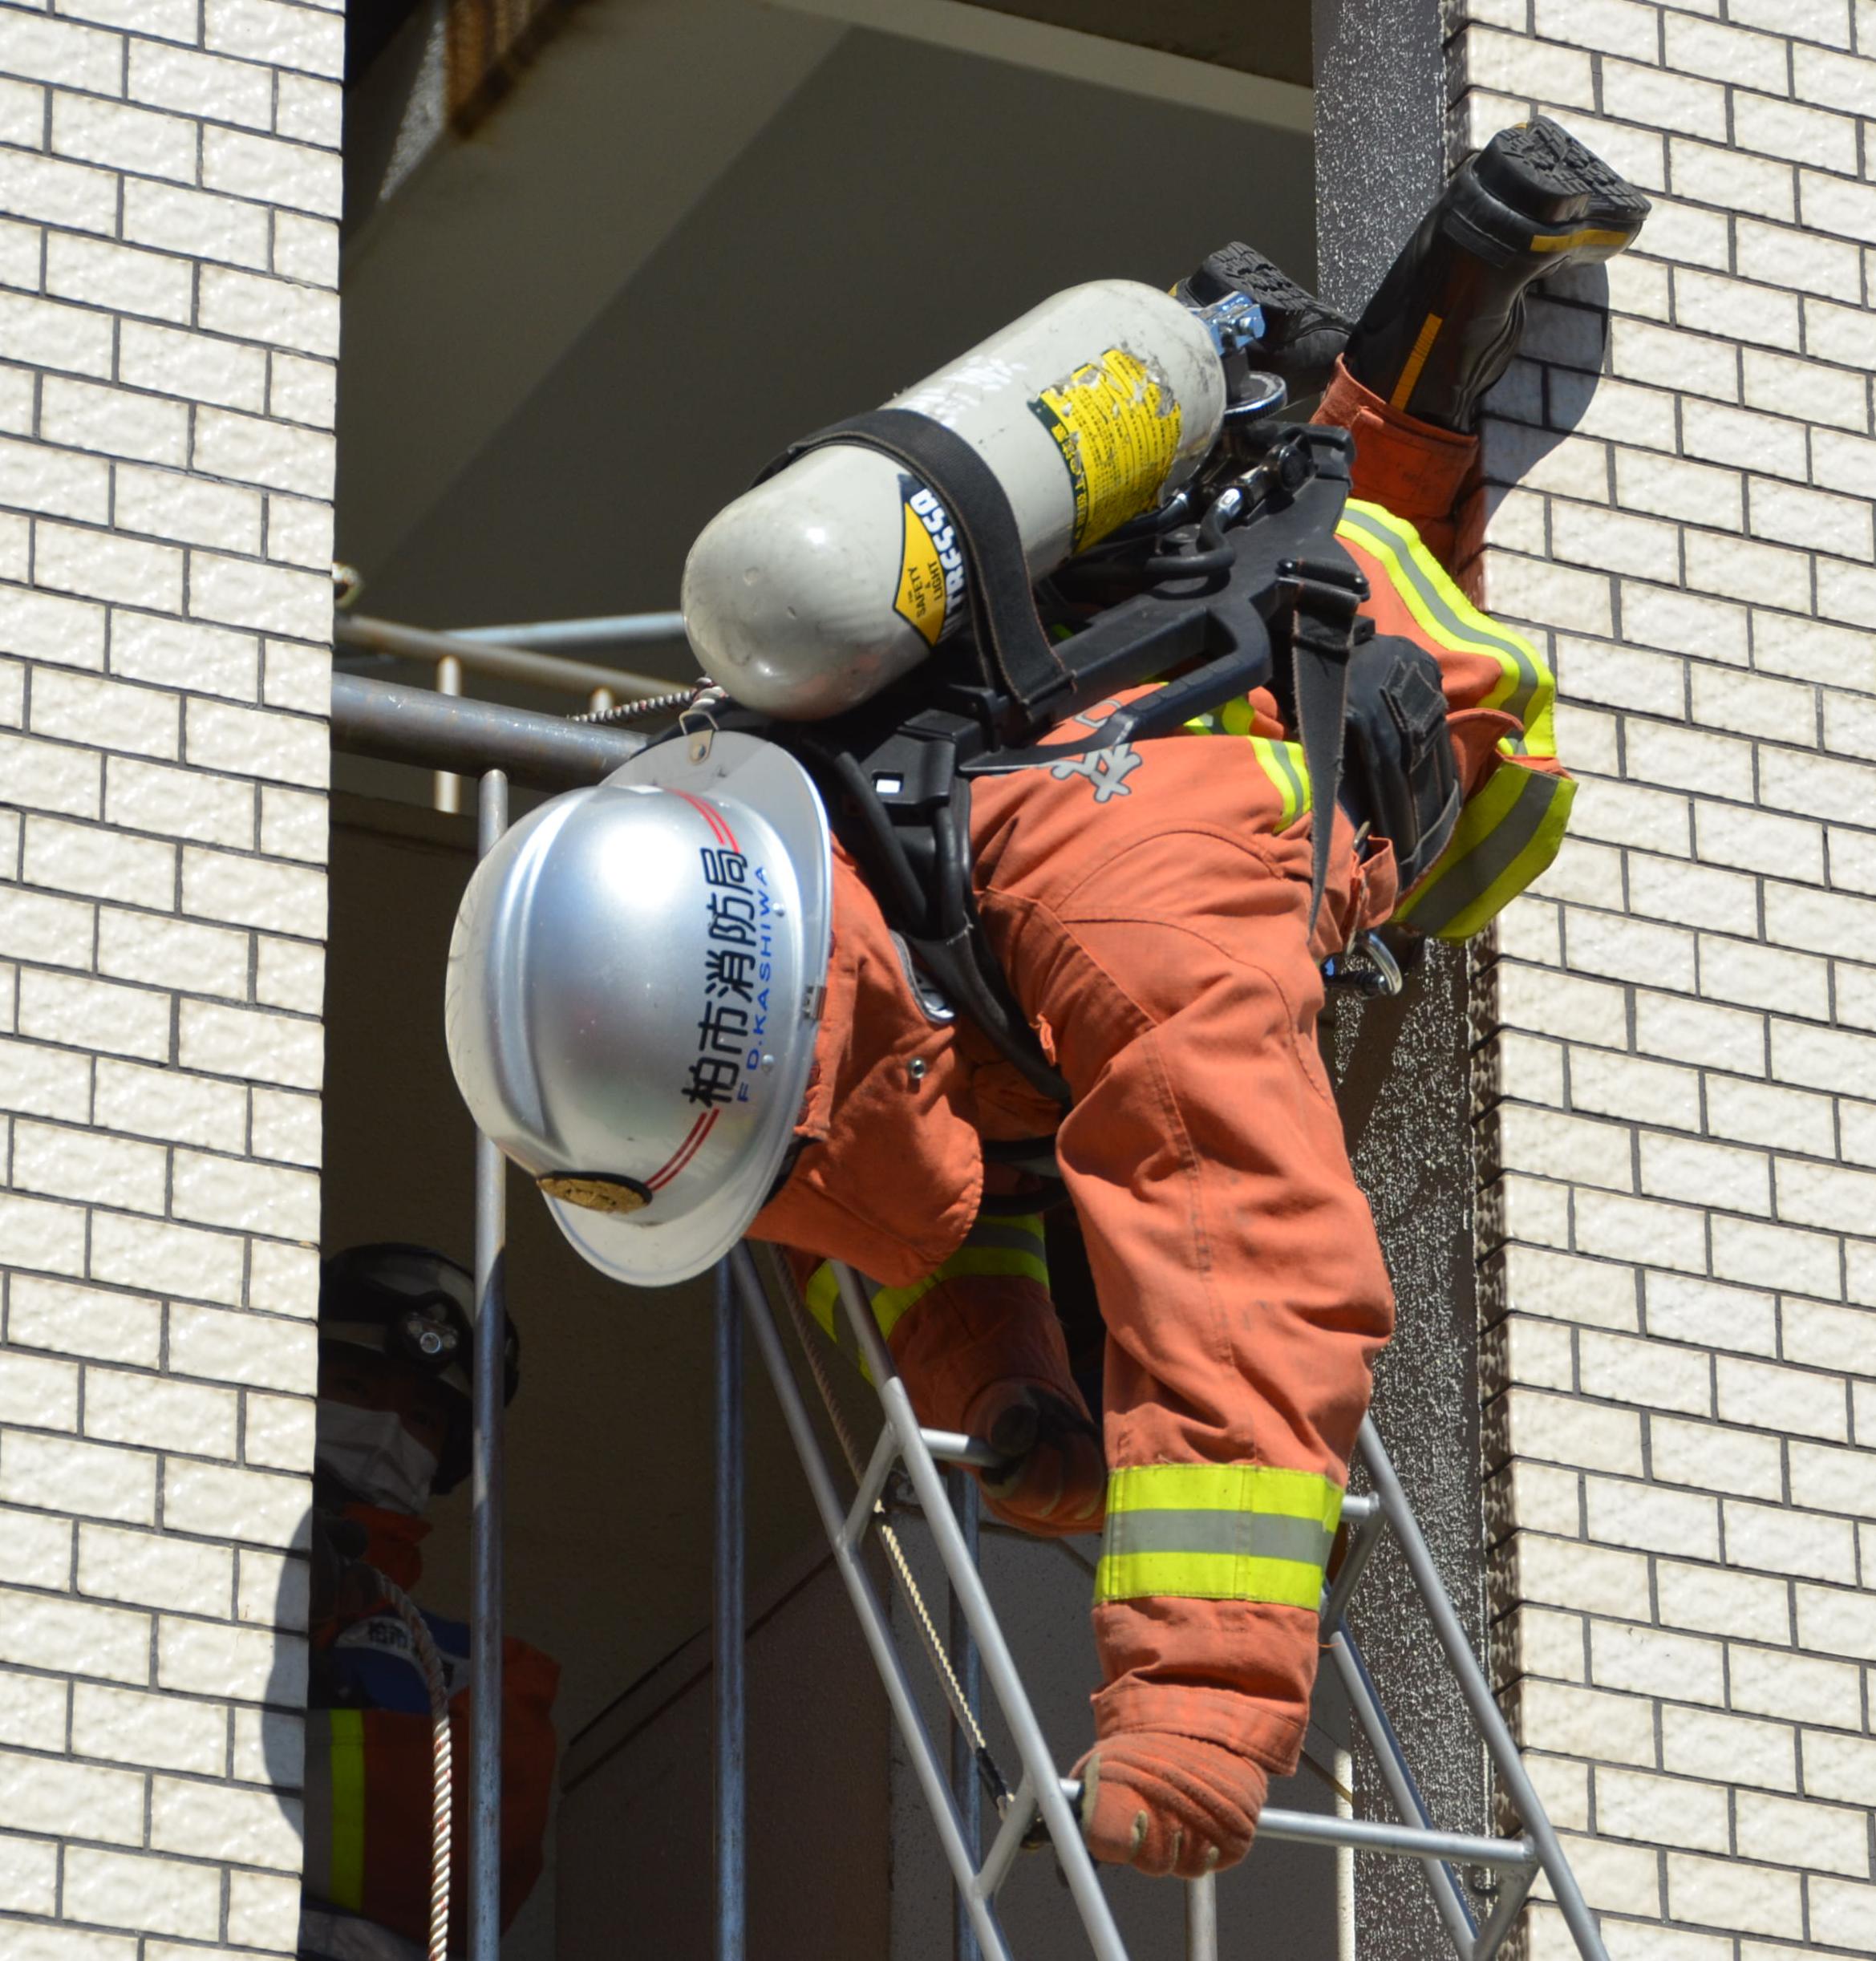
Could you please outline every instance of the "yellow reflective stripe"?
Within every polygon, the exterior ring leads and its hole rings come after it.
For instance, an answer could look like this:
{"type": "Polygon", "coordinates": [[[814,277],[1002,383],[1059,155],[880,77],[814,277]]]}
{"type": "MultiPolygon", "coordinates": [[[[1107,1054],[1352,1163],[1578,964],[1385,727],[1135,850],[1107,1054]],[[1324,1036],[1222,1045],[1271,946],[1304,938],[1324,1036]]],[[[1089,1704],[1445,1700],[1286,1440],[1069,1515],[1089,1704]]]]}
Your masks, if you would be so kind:
{"type": "Polygon", "coordinates": [[[1238,1463],[1235,1465],[1158,1465],[1120,1468],[1110,1474],[1102,1557],[1096,1569],[1096,1602],[1159,1595],[1251,1601],[1310,1608],[1316,1606],[1342,1504],[1342,1489],[1334,1481],[1316,1474],[1238,1463]]]}
{"type": "Polygon", "coordinates": [[[1631,234],[1623,231],[1585,227],[1567,233],[1534,236],[1528,243],[1530,249],[1539,253],[1569,251],[1587,246],[1607,246],[1619,249],[1626,245],[1631,234]]]}
{"type": "MultiPolygon", "coordinates": [[[[1049,1284],[1044,1229],[1040,1215],[1019,1215],[1008,1218],[980,1218],[973,1226],[963,1245],[930,1274],[901,1287],[881,1287],[861,1277],[879,1331],[889,1340],[903,1315],[944,1280],[966,1276],[1024,1277],[1047,1289],[1049,1284]]],[[[804,1303],[822,1331],[845,1353],[852,1350],[833,1262],[823,1262],[814,1272],[804,1290],[804,1303]]],[[[851,1356],[868,1380],[872,1379],[862,1358],[855,1353],[851,1356]]]]}
{"type": "Polygon", "coordinates": [[[939,1283],[940,1274],[934,1274],[901,1288],[881,1288],[870,1291],[870,1302],[875,1321],[882,1335],[889,1339],[900,1319],[914,1305],[939,1283]]]}
{"type": "Polygon", "coordinates": [[[1257,761],[1278,793],[1281,804],[1276,829],[1279,833],[1288,827],[1297,814],[1297,793],[1287,774],[1279,768],[1274,754],[1275,745],[1270,739],[1255,735],[1250,739],[1251,748],[1257,761]]]}
{"type": "Polygon", "coordinates": [[[1351,498],[1337,530],[1338,537],[1377,558],[1417,623],[1436,644],[1451,651],[1485,655],[1499,665],[1500,678],[1479,705],[1503,710],[1517,717],[1523,731],[1513,745],[1517,752],[1547,758],[1555,756],[1554,724],[1554,683],[1547,665],[1532,643],[1480,612],[1427,549],[1415,528],[1378,505],[1351,498]]]}
{"type": "Polygon", "coordinates": [[[326,1898],[340,1907],[359,1912],[363,1906],[365,1854],[365,1759],[362,1710],[334,1709],[330,1712],[331,1826],[326,1898]]]}
{"type": "Polygon", "coordinates": [[[1389,400],[1390,407],[1404,411],[1443,325],[1442,316],[1431,313],[1428,314],[1389,400]]]}
{"type": "Polygon", "coordinates": [[[1096,1603],[1153,1596],[1246,1601],[1314,1609],[1320,1602],[1323,1570],[1288,1561],[1240,1558],[1233,1554],[1159,1553],[1102,1557],[1096,1570],[1096,1603]]]}
{"type": "Polygon", "coordinates": [[[1279,795],[1280,809],[1275,829],[1279,833],[1311,807],[1311,786],[1300,745],[1254,735],[1249,738],[1254,756],[1279,795]]]}
{"type": "Polygon", "coordinates": [[[1478,930],[1550,865],[1562,842],[1576,789],[1574,780],[1526,768],[1507,760],[1464,808],[1451,839],[1429,873],[1396,912],[1396,918],[1444,940],[1462,940],[1478,930]]]}
{"type": "Polygon", "coordinates": [[[1218,707],[1189,719],[1183,726],[1188,732],[1203,735],[1225,734],[1243,736],[1250,734],[1255,716],[1247,697],[1236,696],[1218,707]]]}
{"type": "Polygon", "coordinates": [[[1039,1253],[1046,1243],[1046,1229],[1040,1213],[1006,1216],[981,1213],[971,1226],[964,1242],[966,1246],[997,1246],[1039,1253]]]}
{"type": "Polygon", "coordinates": [[[882,1334],[889,1338],[900,1319],[918,1301],[945,1280],[967,1276],[1024,1277],[1047,1288],[1048,1273],[1045,1258],[1039,1252],[1022,1252],[1011,1248],[966,1245],[930,1275],[903,1288],[881,1288],[871,1296],[874,1316],[882,1334]]]}

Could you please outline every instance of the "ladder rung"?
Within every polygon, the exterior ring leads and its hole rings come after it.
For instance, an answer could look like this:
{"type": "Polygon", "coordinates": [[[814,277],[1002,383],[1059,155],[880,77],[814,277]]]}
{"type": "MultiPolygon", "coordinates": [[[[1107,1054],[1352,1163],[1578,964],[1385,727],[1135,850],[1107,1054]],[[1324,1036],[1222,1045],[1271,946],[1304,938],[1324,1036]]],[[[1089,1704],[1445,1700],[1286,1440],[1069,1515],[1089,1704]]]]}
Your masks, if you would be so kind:
{"type": "Polygon", "coordinates": [[[1536,1849],[1529,1840],[1457,1834],[1384,1821],[1342,1817],[1314,1813],[1266,1808],[1258,1826],[1258,1837],[1270,1840],[1347,1846],[1356,1850],[1393,1854],[1429,1861],[1448,1861],[1510,1868],[1535,1867],[1538,1863],[1536,1849]]]}
{"type": "Polygon", "coordinates": [[[995,1469],[1004,1468],[1008,1461],[983,1440],[960,1432],[921,1428],[919,1434],[931,1457],[942,1462],[954,1463],[977,1468],[995,1469]]]}

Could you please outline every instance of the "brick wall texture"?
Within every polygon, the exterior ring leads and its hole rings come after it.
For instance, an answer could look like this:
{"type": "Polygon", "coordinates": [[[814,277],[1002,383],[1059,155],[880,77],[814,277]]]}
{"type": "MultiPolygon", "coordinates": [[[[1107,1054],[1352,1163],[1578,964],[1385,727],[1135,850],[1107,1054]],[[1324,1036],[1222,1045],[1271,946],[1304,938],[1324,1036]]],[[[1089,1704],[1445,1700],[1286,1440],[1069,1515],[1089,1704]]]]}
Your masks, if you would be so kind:
{"type": "MultiPolygon", "coordinates": [[[[1560,677],[1559,743],[1582,778],[1574,833],[1554,869],[1484,950],[1476,987],[1495,1663],[1615,1961],[1768,1961],[1793,1951],[1876,1950],[1871,1812],[1876,1790],[1876,445],[1870,418],[1876,314],[1876,6],[1861,0],[1459,0],[1447,14],[1455,152],[1540,107],[1570,126],[1656,199],[1639,251],[1607,268],[1608,319],[1580,276],[1536,310],[1528,353],[1497,391],[1487,434],[1487,600],[1542,634],[1560,677]]],[[[1539,1954],[1566,1951],[1555,1912],[1538,1910],[1529,1938],[1539,1954]]]]}
{"type": "Polygon", "coordinates": [[[307,1501],[314,1384],[330,538],[342,17],[338,7],[274,0],[0,0],[0,1954],[18,1961],[156,1960],[202,1943],[280,1953],[295,1944],[307,1501]]]}

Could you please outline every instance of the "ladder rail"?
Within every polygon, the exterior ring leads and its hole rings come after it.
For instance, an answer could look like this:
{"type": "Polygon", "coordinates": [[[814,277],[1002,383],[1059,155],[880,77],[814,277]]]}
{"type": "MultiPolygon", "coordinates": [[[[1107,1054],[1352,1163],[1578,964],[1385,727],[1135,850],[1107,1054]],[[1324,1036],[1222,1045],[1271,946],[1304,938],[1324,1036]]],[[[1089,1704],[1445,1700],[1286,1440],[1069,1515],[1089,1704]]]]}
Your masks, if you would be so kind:
{"type": "Polygon", "coordinates": [[[1097,1961],[1128,1961],[1087,1844],[1070,1809],[1049,1748],[1011,1655],[981,1575],[970,1558],[938,1472],[857,1276],[850,1267],[834,1262],[840,1296],[918,1499],[938,1552],[978,1644],[982,1668],[1001,1710],[1023,1770],[1034,1781],[1037,1803],[1097,1961]]]}
{"type": "Polygon", "coordinates": [[[1401,1548],[1409,1572],[1501,1781],[1501,1789],[1537,1851],[1540,1866],[1582,1961],[1609,1961],[1598,1929],[1517,1745],[1455,1610],[1372,1416],[1364,1416],[1358,1437],[1358,1449],[1384,1513],[1401,1548]]]}
{"type": "Polygon", "coordinates": [[[987,1898],[994,1898],[1009,1874],[1035,1814],[1035,1785],[1026,1771],[1011,1801],[991,1850],[973,1882],[974,1889],[987,1898]]]}
{"type": "MultiPolygon", "coordinates": [[[[979,1440],[920,1426],[857,1274],[834,1262],[841,1306],[885,1419],[850,1506],[841,1501],[784,1349],[768,1295],[746,1246],[730,1256],[737,1288],[841,1571],[933,1817],[956,1886],[958,1912],[987,1961],[1011,1961],[994,1902],[1039,1813],[1096,1961],[1128,1961],[1073,1809],[1079,1788],[1059,1776],[948,1493],[940,1463],[981,1466],[995,1457],[979,1440]],[[895,1468],[903,1465],[952,1590],[954,1627],[966,1629],[1017,1748],[1022,1776],[987,1854],[966,1844],[962,1813],[912,1688],[861,1550],[895,1468]]],[[[1582,1961],[1608,1961],[1598,1931],[1371,1420],[1363,1419],[1357,1451],[1374,1489],[1346,1501],[1351,1528],[1342,1564],[1324,1597],[1325,1645],[1378,1764],[1400,1822],[1266,1809],[1260,1837],[1413,1859],[1422,1866],[1458,1961],[1494,1961],[1540,1876],[1548,1879],[1582,1961]],[[1501,1837],[1439,1830],[1341,1612],[1385,1530],[1392,1530],[1522,1831],[1501,1837]],[[1454,1870],[1459,1864],[1485,1866],[1503,1875],[1481,1927],[1454,1870]]],[[[1186,1890],[1187,1961],[1217,1961],[1216,1878],[1209,1875],[1186,1890]]]]}
{"type": "Polygon", "coordinates": [[[975,1866],[966,1850],[955,1803],[872,1582],[861,1562],[857,1546],[846,1540],[844,1510],[783,1347],[769,1303],[746,1245],[739,1246],[729,1256],[744,1313],[779,1401],[817,1512],[929,1808],[957,1886],[969,1896],[971,1923],[987,1961],[1012,1961],[991,1902],[974,1893],[975,1866]]]}
{"type": "Polygon", "coordinates": [[[1533,1846],[1530,1862],[1508,1876],[1491,1913],[1474,1942],[1471,1961],[1492,1961],[1514,1925],[1542,1870],[1533,1846]]]}
{"type": "MultiPolygon", "coordinates": [[[[983,1787],[974,1740],[960,1721],[950,1724],[951,1785],[959,1812],[966,1850],[973,1861],[981,1861],[983,1787]]],[[[950,1658],[964,1708],[974,1718],[982,1703],[981,1666],[974,1639],[954,1590],[950,1597],[947,1634],[950,1658]]],[[[982,1496],[978,1481],[964,1467],[954,1465],[945,1473],[947,1491],[965,1541],[966,1555],[974,1566],[979,1562],[982,1496]]],[[[964,1898],[954,1899],[953,1918],[953,1961],[983,1961],[964,1898]]],[[[926,1432],[923,1438],[930,1449],[932,1433],[926,1432]]]]}
{"type": "Polygon", "coordinates": [[[1384,1534],[1386,1521],[1379,1505],[1370,1494],[1352,1494],[1344,1498],[1342,1517],[1351,1524],[1341,1562],[1330,1582],[1319,1613],[1322,1627],[1331,1631],[1342,1623],[1348,1604],[1384,1534]]]}
{"type": "Polygon", "coordinates": [[[1539,1869],[1534,1848],[1526,1840],[1454,1833],[1390,1822],[1266,1807],[1257,1827],[1258,1840],[1345,1846],[1357,1851],[1396,1855],[1424,1861],[1457,1862],[1536,1873],[1539,1869]]]}
{"type": "MultiPolygon", "coordinates": [[[[1430,1812],[1359,1650],[1345,1624],[1337,1627],[1327,1646],[1357,1722],[1374,1752],[1383,1781],[1403,1825],[1427,1833],[1434,1829],[1430,1812]]],[[[1440,1917],[1461,1961],[1470,1961],[1478,1925],[1454,1873],[1447,1861],[1428,1859],[1423,1868],[1440,1917]]]]}

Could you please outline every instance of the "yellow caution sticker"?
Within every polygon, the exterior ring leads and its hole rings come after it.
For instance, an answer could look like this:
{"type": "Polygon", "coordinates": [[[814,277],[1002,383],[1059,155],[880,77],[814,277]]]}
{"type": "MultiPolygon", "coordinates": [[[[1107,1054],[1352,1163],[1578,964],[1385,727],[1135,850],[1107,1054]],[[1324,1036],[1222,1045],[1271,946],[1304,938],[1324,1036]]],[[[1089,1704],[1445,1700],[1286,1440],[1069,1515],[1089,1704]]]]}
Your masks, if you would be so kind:
{"type": "Polygon", "coordinates": [[[910,476],[902,475],[900,483],[903,501],[903,537],[901,568],[894,609],[932,646],[963,617],[965,569],[962,552],[945,507],[934,492],[910,476]]]}
{"type": "Polygon", "coordinates": [[[1181,432],[1181,409],[1171,389],[1137,357],[1120,348],[1112,348],[1055,387],[1043,389],[1029,406],[1053,438],[1068,468],[1076,506],[1072,548],[1077,553],[1158,501],[1177,451],[1181,432]]]}

